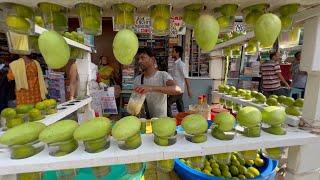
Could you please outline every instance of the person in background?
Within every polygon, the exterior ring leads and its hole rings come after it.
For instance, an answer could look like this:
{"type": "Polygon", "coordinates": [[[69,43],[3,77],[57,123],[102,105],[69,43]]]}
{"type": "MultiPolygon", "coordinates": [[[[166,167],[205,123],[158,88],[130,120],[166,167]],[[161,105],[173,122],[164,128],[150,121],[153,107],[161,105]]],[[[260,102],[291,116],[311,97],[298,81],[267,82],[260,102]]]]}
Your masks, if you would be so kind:
{"type": "Polygon", "coordinates": [[[103,83],[107,86],[111,86],[115,85],[115,81],[113,76],[114,72],[114,68],[110,65],[110,62],[109,62],[107,57],[105,56],[101,56],[100,59],[100,61],[98,69],[98,73],[99,81],[103,83]]]}
{"type": "Polygon", "coordinates": [[[9,97],[9,82],[7,76],[8,71],[9,69],[5,62],[1,61],[0,64],[0,112],[4,109],[8,107],[9,97]]]}
{"type": "Polygon", "coordinates": [[[167,95],[177,95],[181,94],[181,89],[167,72],[161,71],[156,70],[156,63],[154,58],[155,56],[149,48],[145,48],[143,49],[139,49],[138,56],[138,62],[139,66],[142,71],[142,74],[137,76],[134,80],[134,91],[141,94],[146,94],[146,102],[147,108],[149,112],[149,118],[154,117],[167,117],[167,95]]]}
{"type": "Polygon", "coordinates": [[[77,92],[77,89],[79,85],[79,77],[77,67],[75,60],[71,60],[70,65],[66,73],[67,73],[67,78],[69,81],[68,88],[66,89],[69,89],[69,100],[73,100],[76,96],[77,92]]]}
{"type": "Polygon", "coordinates": [[[168,98],[168,102],[167,113],[168,117],[172,117],[172,114],[171,107],[173,103],[176,103],[178,111],[180,112],[184,112],[183,94],[184,94],[185,87],[190,98],[192,97],[192,93],[189,82],[188,77],[187,69],[185,64],[182,60],[183,48],[180,46],[174,46],[172,52],[172,58],[174,59],[174,63],[172,73],[173,80],[175,80],[180,88],[181,88],[181,94],[177,95],[170,95],[168,98]]]}
{"type": "Polygon", "coordinates": [[[281,82],[283,82],[287,88],[290,88],[289,84],[286,81],[282,76],[279,62],[280,60],[280,53],[278,52],[271,52],[270,55],[270,60],[265,62],[261,64],[260,68],[261,68],[262,81],[262,85],[263,93],[267,96],[274,94],[277,95],[284,95],[285,93],[281,87],[281,82]]]}
{"type": "Polygon", "coordinates": [[[16,105],[23,104],[34,104],[43,100],[46,98],[47,90],[44,79],[42,71],[40,65],[37,61],[32,59],[30,55],[23,55],[22,57],[14,61],[9,64],[9,72],[7,75],[8,81],[15,80],[16,90],[16,105]]]}
{"type": "Polygon", "coordinates": [[[291,70],[292,78],[292,82],[291,87],[294,88],[298,88],[303,90],[302,97],[303,99],[304,95],[304,92],[306,84],[307,78],[307,72],[303,71],[300,71],[300,65],[301,57],[301,53],[300,51],[296,53],[295,53],[294,57],[295,57],[294,61],[292,63],[291,70]]]}

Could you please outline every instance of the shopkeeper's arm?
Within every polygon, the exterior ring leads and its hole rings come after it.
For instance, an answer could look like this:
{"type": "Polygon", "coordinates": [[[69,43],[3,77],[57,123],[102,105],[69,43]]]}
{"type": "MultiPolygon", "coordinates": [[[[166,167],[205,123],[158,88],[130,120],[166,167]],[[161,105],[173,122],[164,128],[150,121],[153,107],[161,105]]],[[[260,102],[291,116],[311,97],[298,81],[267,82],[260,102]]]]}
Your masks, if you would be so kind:
{"type": "Polygon", "coordinates": [[[69,84],[70,92],[70,100],[73,100],[75,96],[76,92],[77,80],[78,80],[77,78],[78,74],[76,65],[74,62],[71,66],[69,76],[70,74],[69,80],[70,78],[70,86],[69,84]]]}
{"type": "Polygon", "coordinates": [[[171,95],[178,95],[182,93],[181,89],[176,83],[174,80],[167,80],[166,82],[166,86],[137,86],[134,90],[139,93],[143,94],[151,92],[156,92],[171,95]]]}

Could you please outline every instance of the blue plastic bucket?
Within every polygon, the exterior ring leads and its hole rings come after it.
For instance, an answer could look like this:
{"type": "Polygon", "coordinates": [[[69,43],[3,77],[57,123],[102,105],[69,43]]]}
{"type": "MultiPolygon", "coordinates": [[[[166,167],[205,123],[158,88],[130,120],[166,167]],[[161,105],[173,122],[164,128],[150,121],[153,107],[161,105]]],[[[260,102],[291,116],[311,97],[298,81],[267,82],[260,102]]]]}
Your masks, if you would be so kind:
{"type": "MultiPolygon", "coordinates": [[[[210,176],[194,169],[193,169],[182,162],[178,159],[175,160],[175,165],[174,169],[175,171],[181,179],[186,180],[196,180],[194,179],[201,180],[223,180],[224,178],[217,177],[213,176],[210,176]]],[[[260,175],[258,177],[251,179],[254,180],[274,180],[275,178],[276,172],[276,168],[278,165],[278,161],[269,159],[262,156],[260,156],[264,159],[265,165],[257,169],[260,171],[260,175]]]]}

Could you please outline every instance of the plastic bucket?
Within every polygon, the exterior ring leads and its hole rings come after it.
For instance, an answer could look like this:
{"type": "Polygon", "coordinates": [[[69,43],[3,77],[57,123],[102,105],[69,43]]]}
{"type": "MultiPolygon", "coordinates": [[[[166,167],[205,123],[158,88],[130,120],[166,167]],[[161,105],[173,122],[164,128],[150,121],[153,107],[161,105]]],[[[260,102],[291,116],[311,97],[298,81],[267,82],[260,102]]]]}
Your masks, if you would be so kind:
{"type": "Polygon", "coordinates": [[[186,112],[181,112],[177,114],[176,117],[176,124],[177,126],[181,124],[183,118],[187,116],[188,115],[190,115],[190,113],[186,112]]]}
{"type": "MultiPolygon", "coordinates": [[[[174,169],[177,174],[181,179],[186,180],[196,180],[194,179],[201,180],[224,180],[224,178],[222,178],[214,176],[210,176],[194,169],[193,169],[182,162],[178,159],[175,159],[175,165],[174,169]]],[[[257,177],[250,180],[274,180],[276,173],[276,168],[278,165],[278,161],[269,159],[262,156],[261,156],[264,160],[265,161],[265,165],[257,169],[260,171],[260,175],[257,177]]]]}

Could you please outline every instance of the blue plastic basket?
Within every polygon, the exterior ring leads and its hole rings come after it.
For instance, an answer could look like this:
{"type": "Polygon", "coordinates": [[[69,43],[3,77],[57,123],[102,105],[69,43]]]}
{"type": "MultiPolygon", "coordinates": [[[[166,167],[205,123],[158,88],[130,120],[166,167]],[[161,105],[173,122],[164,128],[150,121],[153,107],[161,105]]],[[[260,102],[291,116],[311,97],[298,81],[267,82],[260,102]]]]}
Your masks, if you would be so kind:
{"type": "MultiPolygon", "coordinates": [[[[194,179],[201,180],[223,180],[224,178],[212,176],[210,176],[194,169],[193,169],[182,162],[178,159],[175,160],[175,165],[174,169],[175,171],[181,179],[186,180],[196,180],[194,179]]],[[[250,179],[252,180],[274,180],[275,178],[276,172],[276,168],[278,165],[278,161],[269,159],[265,157],[262,156],[266,164],[262,167],[258,168],[260,172],[259,176],[255,178],[250,179]]]]}

